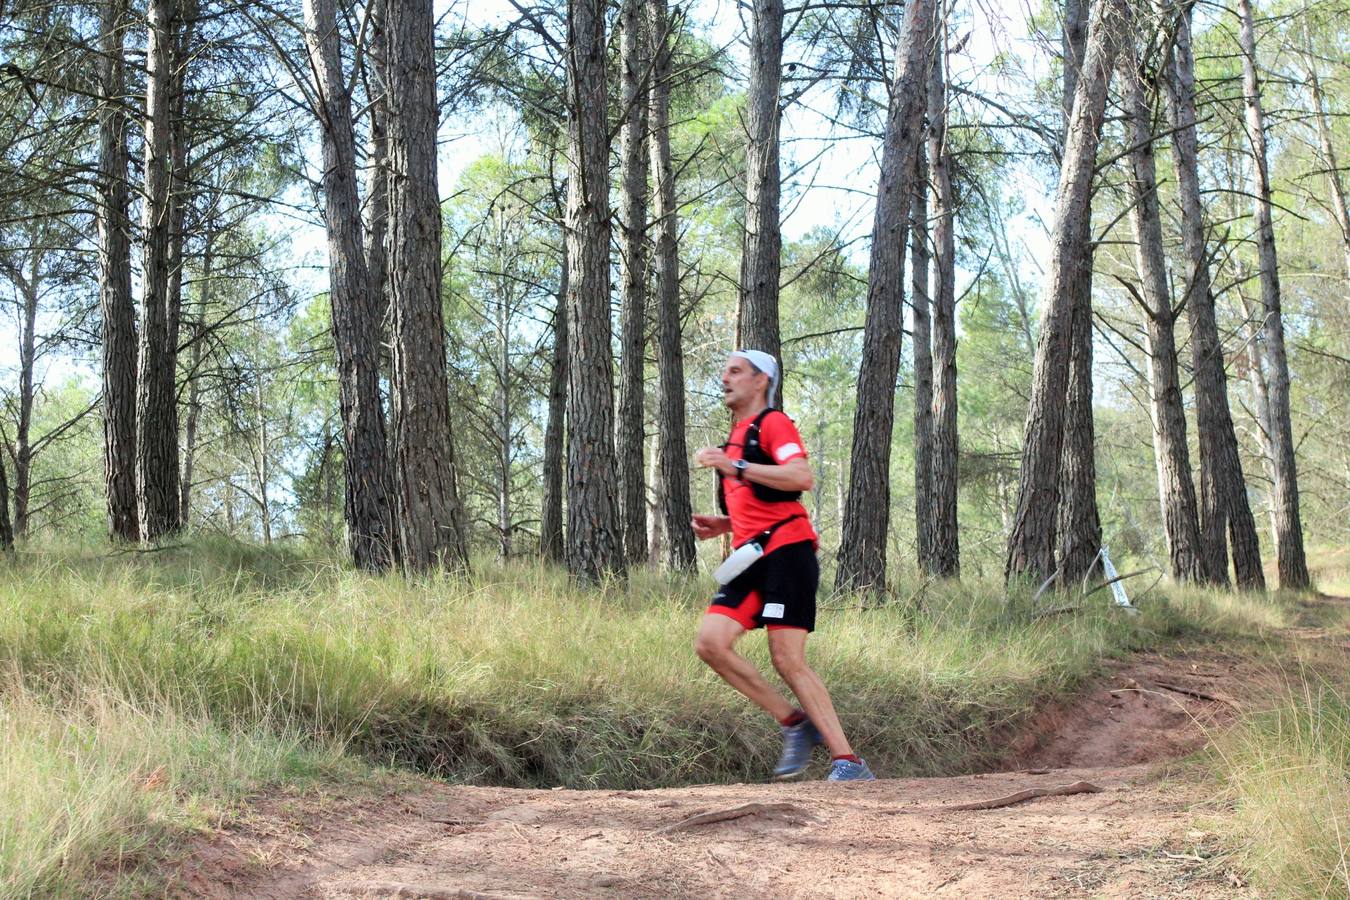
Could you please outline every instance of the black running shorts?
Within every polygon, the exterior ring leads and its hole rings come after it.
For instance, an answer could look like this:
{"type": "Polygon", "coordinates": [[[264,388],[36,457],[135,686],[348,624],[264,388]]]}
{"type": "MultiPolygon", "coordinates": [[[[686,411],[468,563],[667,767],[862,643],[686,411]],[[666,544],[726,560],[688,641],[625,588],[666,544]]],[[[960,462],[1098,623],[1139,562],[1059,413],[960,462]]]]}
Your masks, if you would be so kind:
{"type": "Polygon", "coordinates": [[[706,612],[728,616],[750,631],[761,626],[796,628],[810,632],[814,630],[817,591],[819,579],[819,566],[813,540],[806,540],[776,548],[726,585],[720,586],[706,612]]]}

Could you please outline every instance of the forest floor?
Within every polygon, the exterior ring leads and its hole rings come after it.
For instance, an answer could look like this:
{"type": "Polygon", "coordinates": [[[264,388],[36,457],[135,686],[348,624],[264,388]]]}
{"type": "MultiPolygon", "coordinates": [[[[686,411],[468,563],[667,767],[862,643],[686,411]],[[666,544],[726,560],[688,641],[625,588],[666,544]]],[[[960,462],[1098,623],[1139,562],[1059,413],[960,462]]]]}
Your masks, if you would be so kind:
{"type": "MultiPolygon", "coordinates": [[[[363,796],[272,795],[258,799],[223,830],[203,839],[169,879],[170,896],[293,898],[754,897],[1025,897],[1029,896],[1188,897],[1246,896],[1244,877],[1226,864],[1215,828],[1224,807],[1202,766],[1182,759],[1202,747],[1245,707],[1268,697],[1278,676],[1240,652],[1207,647],[1139,655],[1110,664],[1101,678],[1071,703],[1043,711],[1029,728],[1012,737],[1007,771],[943,778],[883,779],[867,784],[826,784],[822,755],[805,781],[634,791],[519,790],[409,781],[396,790],[367,791],[363,796]],[[1036,797],[996,808],[960,810],[958,805],[1083,783],[1085,793],[1036,797]]],[[[1345,635],[1305,629],[1295,638],[1342,641],[1345,635]]]]}

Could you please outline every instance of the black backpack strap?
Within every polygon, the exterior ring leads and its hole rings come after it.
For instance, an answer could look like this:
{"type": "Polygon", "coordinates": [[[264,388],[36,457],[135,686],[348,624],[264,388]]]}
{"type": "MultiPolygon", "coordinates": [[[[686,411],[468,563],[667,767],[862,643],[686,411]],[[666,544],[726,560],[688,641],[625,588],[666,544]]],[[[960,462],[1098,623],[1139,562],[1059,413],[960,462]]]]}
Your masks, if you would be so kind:
{"type": "Polygon", "coordinates": [[[760,446],[760,442],[759,437],[763,421],[770,413],[779,411],[772,407],[767,407],[759,413],[759,414],[747,429],[746,434],[745,442],[747,450],[752,445],[757,448],[760,446]]]}
{"type": "Polygon", "coordinates": [[[774,533],[780,528],[795,519],[804,518],[803,514],[799,513],[795,513],[777,522],[743,542],[740,546],[753,542],[759,542],[762,546],[766,546],[774,533]]]}

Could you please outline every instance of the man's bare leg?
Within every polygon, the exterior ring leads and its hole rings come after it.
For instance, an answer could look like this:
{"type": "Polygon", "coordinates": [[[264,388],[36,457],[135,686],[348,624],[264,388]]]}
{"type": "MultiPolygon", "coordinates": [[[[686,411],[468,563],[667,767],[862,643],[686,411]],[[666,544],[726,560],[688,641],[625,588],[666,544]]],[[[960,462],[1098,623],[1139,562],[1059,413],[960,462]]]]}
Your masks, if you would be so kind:
{"type": "Polygon", "coordinates": [[[796,710],[784,696],[771,686],[754,665],[734,651],[734,643],[745,633],[745,629],[731,617],[709,612],[704,618],[695,641],[695,652],[730,685],[779,721],[789,718],[796,710]]]}
{"type": "Polygon", "coordinates": [[[768,642],[774,667],[791,689],[834,757],[853,755],[853,751],[845,736],[828,691],[819,677],[809,666],[805,657],[806,631],[794,627],[768,630],[768,642]]]}

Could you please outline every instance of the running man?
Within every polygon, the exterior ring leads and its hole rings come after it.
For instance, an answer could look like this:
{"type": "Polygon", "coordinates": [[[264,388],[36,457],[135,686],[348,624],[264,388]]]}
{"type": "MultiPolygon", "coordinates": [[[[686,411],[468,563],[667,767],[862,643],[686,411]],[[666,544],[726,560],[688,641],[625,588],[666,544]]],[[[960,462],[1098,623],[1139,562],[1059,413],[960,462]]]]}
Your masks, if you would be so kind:
{"type": "Polygon", "coordinates": [[[700,541],[730,532],[736,549],[756,541],[764,553],[741,573],[720,586],[705,615],[695,642],[695,650],[726,682],[777,719],[782,727],[784,748],[773,776],[784,779],[800,774],[809,765],[814,747],[823,742],[833,755],[830,781],[874,780],[875,776],[848,743],[825,685],[805,660],[806,637],[814,628],[819,571],[816,534],[798,497],[815,483],[796,425],[783,413],[768,406],[779,376],[776,359],[760,350],[737,350],[730,355],[720,375],[726,404],[736,420],[725,446],[701,448],[694,457],[700,466],[717,469],[722,515],[693,515],[692,529],[700,541]],[[742,634],[765,625],[773,666],[796,696],[801,708],[795,707],[733,648],[742,634]]]}

